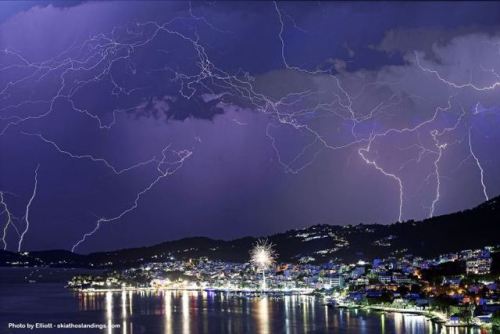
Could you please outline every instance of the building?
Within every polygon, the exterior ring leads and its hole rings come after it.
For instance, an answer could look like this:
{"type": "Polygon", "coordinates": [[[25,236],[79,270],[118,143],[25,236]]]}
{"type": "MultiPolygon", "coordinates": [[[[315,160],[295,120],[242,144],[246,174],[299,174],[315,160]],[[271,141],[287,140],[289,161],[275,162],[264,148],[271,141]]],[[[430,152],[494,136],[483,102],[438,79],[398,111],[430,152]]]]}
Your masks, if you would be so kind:
{"type": "Polygon", "coordinates": [[[343,288],[345,284],[345,281],[343,276],[341,275],[334,275],[336,276],[332,276],[330,280],[330,284],[332,288],[343,288]]]}
{"type": "Polygon", "coordinates": [[[412,283],[412,282],[411,278],[407,277],[407,276],[396,273],[393,273],[392,277],[392,281],[395,283],[400,284],[407,284],[412,283]]]}
{"type": "Polygon", "coordinates": [[[381,273],[378,275],[378,279],[381,283],[386,284],[390,283],[392,280],[392,276],[388,273],[381,273]]]}
{"type": "Polygon", "coordinates": [[[473,274],[480,275],[489,274],[490,272],[492,260],[490,257],[482,257],[480,258],[468,260],[466,262],[466,270],[467,274],[473,274]]]}
{"type": "Polygon", "coordinates": [[[365,274],[365,267],[363,266],[357,266],[351,271],[350,275],[352,279],[356,279],[365,274]]]}

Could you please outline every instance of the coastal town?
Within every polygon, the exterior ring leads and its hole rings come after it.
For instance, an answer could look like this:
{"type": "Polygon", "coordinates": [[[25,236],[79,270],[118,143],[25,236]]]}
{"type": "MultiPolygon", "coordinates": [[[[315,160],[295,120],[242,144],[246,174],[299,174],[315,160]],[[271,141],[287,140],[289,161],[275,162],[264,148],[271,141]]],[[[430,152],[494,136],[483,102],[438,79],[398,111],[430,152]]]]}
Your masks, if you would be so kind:
{"type": "Polygon", "coordinates": [[[252,298],[264,295],[279,295],[300,294],[315,295],[326,307],[343,308],[362,308],[385,312],[397,312],[423,315],[435,322],[447,327],[467,327],[498,328],[500,311],[500,276],[494,259],[500,248],[496,246],[464,250],[427,259],[407,254],[385,258],[377,258],[370,261],[361,259],[353,263],[341,263],[334,261],[321,264],[305,263],[278,263],[272,245],[264,241],[256,245],[250,254],[249,261],[245,263],[234,263],[212,260],[204,257],[181,260],[172,256],[166,261],[148,263],[137,267],[90,275],[79,275],[68,281],[68,287],[84,293],[93,293],[106,291],[163,290],[195,290],[221,292],[252,298]]]}

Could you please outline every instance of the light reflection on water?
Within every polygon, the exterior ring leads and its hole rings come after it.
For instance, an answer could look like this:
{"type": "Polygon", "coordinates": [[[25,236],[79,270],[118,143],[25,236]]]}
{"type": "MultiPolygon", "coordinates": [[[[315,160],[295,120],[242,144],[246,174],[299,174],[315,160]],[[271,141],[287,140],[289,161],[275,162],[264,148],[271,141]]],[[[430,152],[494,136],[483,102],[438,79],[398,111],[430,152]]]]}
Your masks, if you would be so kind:
{"type": "Polygon", "coordinates": [[[332,331],[338,333],[440,333],[454,334],[465,333],[479,333],[479,331],[466,331],[462,329],[444,329],[421,316],[358,310],[334,309],[323,305],[318,298],[311,296],[260,296],[250,297],[202,291],[142,291],[138,292],[122,291],[123,292],[77,293],[80,311],[102,312],[108,327],[107,333],[121,333],[125,334],[142,333],[163,333],[167,334],[180,333],[244,333],[248,332],[263,333],[295,333],[332,331]],[[111,328],[111,324],[121,324],[120,328],[111,328]]]}
{"type": "MultiPolygon", "coordinates": [[[[71,333],[153,334],[158,333],[174,334],[181,333],[284,333],[291,334],[307,332],[323,333],[328,332],[349,334],[358,333],[370,334],[374,333],[395,334],[403,333],[432,334],[451,334],[480,333],[480,331],[467,331],[463,329],[453,329],[445,330],[419,316],[329,308],[322,305],[321,300],[310,296],[256,297],[248,297],[201,291],[186,292],[176,291],[142,291],[138,292],[126,291],[91,293],[77,293],[64,288],[64,283],[45,283],[37,284],[19,283],[26,274],[24,269],[14,270],[0,270],[0,325],[10,322],[58,322],[110,324],[120,327],[104,331],[94,330],[72,330],[71,333]]],[[[63,282],[73,276],[75,271],[62,271],[63,282]]],[[[11,333],[0,326],[0,334],[11,333]]]]}

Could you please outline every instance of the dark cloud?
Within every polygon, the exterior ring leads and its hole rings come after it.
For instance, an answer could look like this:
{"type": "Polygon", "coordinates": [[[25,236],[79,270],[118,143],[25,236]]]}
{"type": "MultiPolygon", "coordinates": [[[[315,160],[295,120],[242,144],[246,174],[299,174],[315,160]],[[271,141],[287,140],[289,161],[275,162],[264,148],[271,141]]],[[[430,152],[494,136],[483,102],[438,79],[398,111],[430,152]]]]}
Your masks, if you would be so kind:
{"type": "MultiPolygon", "coordinates": [[[[469,147],[482,166],[489,196],[500,193],[499,158],[495,150],[499,143],[498,90],[487,88],[500,79],[499,38],[494,34],[499,17],[498,3],[277,3],[284,22],[281,45],[279,17],[273,2],[193,2],[191,9],[188,2],[90,2],[69,6],[39,5],[26,8],[4,20],[0,28],[1,69],[0,84],[0,191],[4,191],[15,216],[21,219],[33,185],[33,171],[40,162],[38,194],[33,204],[33,220],[24,248],[70,248],[84,233],[93,230],[98,217],[114,217],[133,205],[138,193],[153,181],[160,171],[179,166],[172,160],[188,151],[194,153],[175,174],[158,182],[139,199],[137,209],[102,227],[78,249],[84,251],[142,245],[190,235],[205,235],[222,238],[264,234],[317,223],[395,222],[400,207],[398,178],[403,188],[402,219],[426,218],[434,204],[436,215],[472,206],[484,200],[478,165],[469,147]],[[155,31],[159,23],[169,22],[168,31],[155,31]],[[154,165],[167,153],[171,164],[154,165]],[[137,168],[126,168],[150,160],[137,168]]],[[[9,233],[9,244],[16,244],[16,233],[9,233]]]]}
{"type": "Polygon", "coordinates": [[[375,49],[389,53],[400,53],[405,54],[409,52],[420,51],[425,53],[430,57],[434,56],[433,48],[445,45],[449,43],[455,38],[461,36],[475,34],[485,34],[493,36],[498,32],[498,26],[491,26],[487,27],[477,26],[471,26],[467,27],[460,27],[452,29],[440,28],[424,28],[402,29],[390,30],[386,32],[384,38],[375,48],[375,49]]]}

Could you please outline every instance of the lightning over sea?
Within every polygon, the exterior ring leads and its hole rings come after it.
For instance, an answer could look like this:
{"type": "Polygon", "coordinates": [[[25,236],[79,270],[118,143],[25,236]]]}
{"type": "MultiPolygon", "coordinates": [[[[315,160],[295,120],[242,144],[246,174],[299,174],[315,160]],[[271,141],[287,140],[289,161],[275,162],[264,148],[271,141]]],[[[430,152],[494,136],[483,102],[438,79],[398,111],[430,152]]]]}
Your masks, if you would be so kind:
{"type": "MultiPolygon", "coordinates": [[[[395,2],[382,3],[356,2],[79,1],[9,2],[0,3],[0,267],[26,267],[18,272],[3,268],[0,283],[24,282],[15,293],[0,287],[0,296],[14,306],[0,306],[0,334],[40,328],[62,333],[69,328],[84,332],[144,333],[325,332],[342,328],[345,333],[432,333],[492,330],[498,303],[498,230],[497,221],[500,186],[500,64],[499,3],[395,2]],[[17,299],[30,295],[37,285],[40,298],[46,301],[61,293],[61,300],[48,308],[56,315],[27,320],[16,306],[17,299]],[[70,290],[40,283],[65,281],[70,290]]],[[[32,314],[42,314],[34,299],[32,314]]]]}

